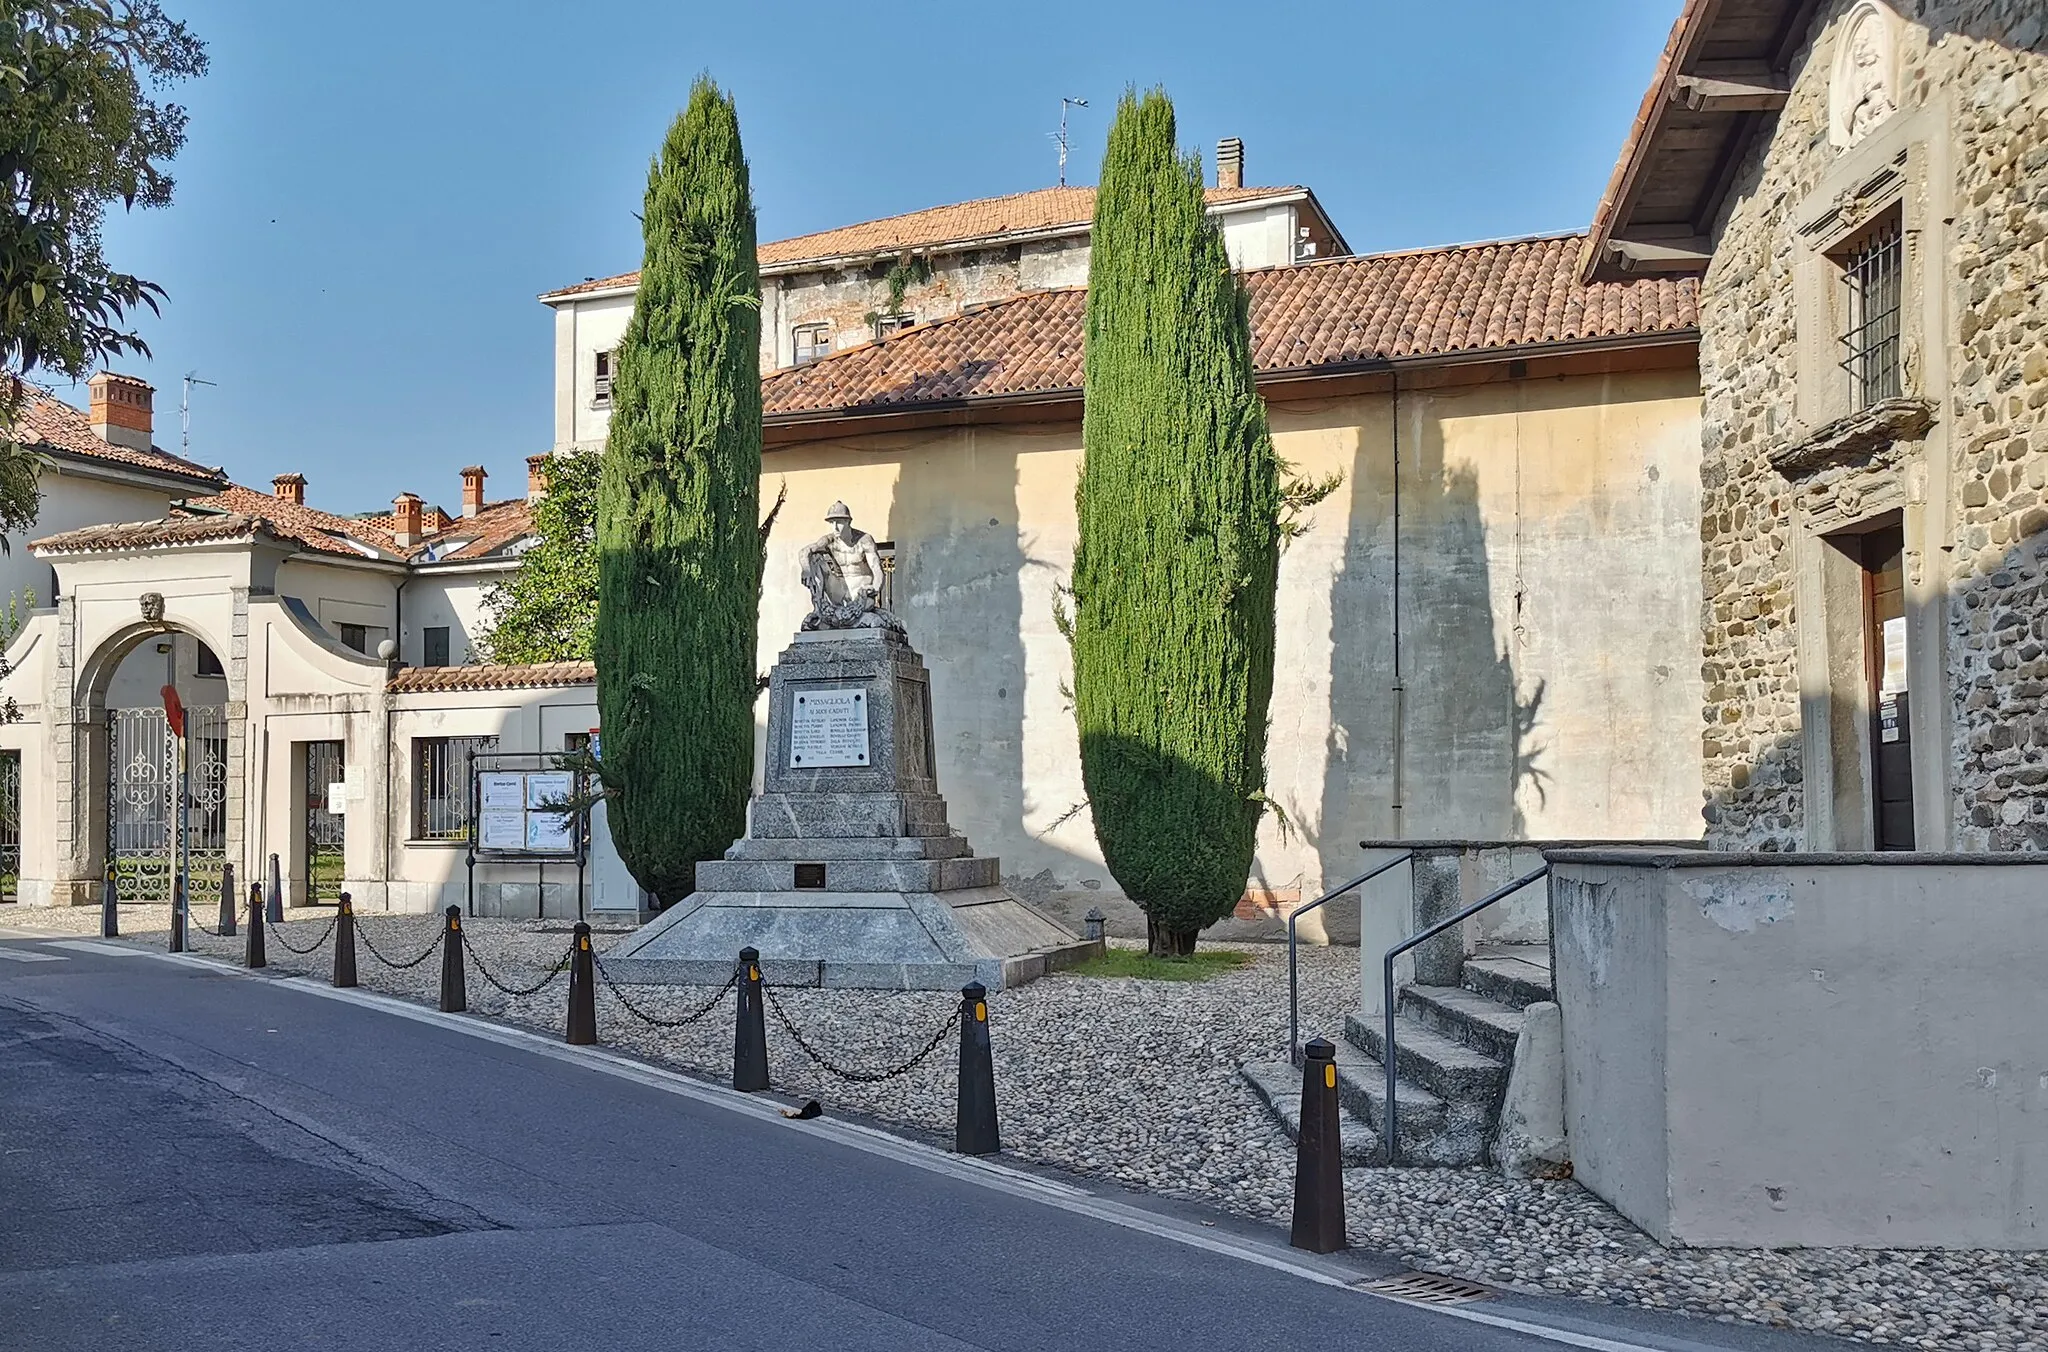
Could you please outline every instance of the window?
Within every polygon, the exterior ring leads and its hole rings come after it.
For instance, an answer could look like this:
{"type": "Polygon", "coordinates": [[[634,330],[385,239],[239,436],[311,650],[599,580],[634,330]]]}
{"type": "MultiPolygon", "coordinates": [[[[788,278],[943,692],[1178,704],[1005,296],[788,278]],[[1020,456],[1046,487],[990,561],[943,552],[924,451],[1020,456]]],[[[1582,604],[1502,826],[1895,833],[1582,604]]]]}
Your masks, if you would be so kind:
{"type": "Polygon", "coordinates": [[[430,626],[423,629],[423,667],[446,667],[450,665],[450,626],[430,626]]]}
{"type": "Polygon", "coordinates": [[[609,351],[600,351],[595,354],[593,396],[593,405],[597,407],[608,407],[610,401],[613,372],[613,353],[609,351]]]}
{"type": "Polygon", "coordinates": [[[792,330],[793,362],[798,365],[808,364],[830,354],[832,350],[832,328],[827,322],[796,325],[792,330]]]}
{"type": "Polygon", "coordinates": [[[337,626],[340,641],[344,646],[360,653],[367,653],[367,629],[365,625],[342,623],[337,626]]]}
{"type": "Polygon", "coordinates": [[[1852,408],[1859,410],[1902,395],[1901,336],[1903,235],[1896,211],[1838,256],[1845,288],[1841,364],[1850,376],[1852,408]]]}
{"type": "Polygon", "coordinates": [[[203,642],[198,644],[195,670],[197,676],[220,678],[225,674],[219,658],[209,646],[203,642]]]}
{"type": "Polygon", "coordinates": [[[415,739],[413,745],[414,811],[414,838],[424,840],[466,840],[470,822],[471,758],[496,746],[495,737],[445,737],[415,739]]]}
{"type": "Polygon", "coordinates": [[[912,326],[917,322],[913,315],[906,313],[898,313],[876,316],[874,328],[877,338],[883,338],[912,326]]]}

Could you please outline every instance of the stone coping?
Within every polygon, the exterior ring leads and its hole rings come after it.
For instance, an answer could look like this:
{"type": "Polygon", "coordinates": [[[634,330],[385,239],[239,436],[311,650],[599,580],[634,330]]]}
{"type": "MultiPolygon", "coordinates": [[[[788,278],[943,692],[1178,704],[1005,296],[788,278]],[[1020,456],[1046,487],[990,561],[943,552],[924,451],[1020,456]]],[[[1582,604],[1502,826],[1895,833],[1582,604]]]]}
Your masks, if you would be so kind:
{"type": "Polygon", "coordinates": [[[1555,864],[1627,865],[1654,869],[1737,868],[1801,868],[1859,866],[2048,866],[2048,853],[1994,852],[1835,852],[1667,850],[1653,848],[1637,849],[1561,848],[1544,850],[1547,863],[1555,864]]]}
{"type": "Polygon", "coordinates": [[[1361,849],[1406,849],[1411,850],[1532,848],[1546,850],[1581,849],[1617,849],[1704,850],[1704,841],[1602,838],[1524,839],[1472,839],[1442,838],[1435,839],[1380,840],[1369,839],[1358,842],[1361,849]]]}

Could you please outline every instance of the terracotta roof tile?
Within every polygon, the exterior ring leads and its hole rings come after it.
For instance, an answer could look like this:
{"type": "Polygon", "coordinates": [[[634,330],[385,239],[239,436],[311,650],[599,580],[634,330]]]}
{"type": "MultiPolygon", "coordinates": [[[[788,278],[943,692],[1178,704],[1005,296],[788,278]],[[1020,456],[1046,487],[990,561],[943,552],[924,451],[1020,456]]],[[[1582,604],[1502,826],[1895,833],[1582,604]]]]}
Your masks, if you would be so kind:
{"type": "Polygon", "coordinates": [[[246,539],[258,533],[270,533],[267,521],[239,514],[230,513],[195,517],[175,517],[131,523],[104,523],[55,534],[32,541],[29,547],[36,554],[96,552],[138,548],[200,544],[246,539]]]}
{"type": "Polygon", "coordinates": [[[524,688],[593,684],[596,678],[594,663],[586,661],[561,661],[522,665],[476,665],[437,667],[408,667],[400,670],[387,682],[387,690],[394,692],[488,691],[524,688]]]}
{"type": "MultiPolygon", "coordinates": [[[[931,208],[763,244],[757,250],[758,263],[765,269],[836,258],[935,247],[1087,225],[1092,222],[1096,188],[1068,185],[931,208]]],[[[590,292],[637,285],[637,271],[587,281],[543,294],[543,300],[561,299],[590,292]]],[[[1305,191],[1297,186],[1205,189],[1206,198],[1211,205],[1305,191]]]]}
{"type": "Polygon", "coordinates": [[[438,547],[465,540],[460,547],[437,555],[434,561],[471,560],[490,556],[529,534],[532,528],[531,505],[525,498],[516,498],[487,504],[473,517],[455,519],[445,530],[431,536],[412,552],[415,561],[423,561],[421,556],[438,547]]]}
{"type": "Polygon", "coordinates": [[[191,481],[194,487],[214,487],[225,481],[221,471],[189,461],[154,447],[144,450],[110,444],[93,432],[87,414],[33,384],[22,383],[23,400],[12,430],[14,436],[26,444],[61,453],[183,477],[191,481]]]}
{"type": "MultiPolygon", "coordinates": [[[[1576,274],[1583,234],[1341,259],[1243,274],[1250,300],[1254,364],[1263,375],[1395,358],[1444,356],[1582,340],[1683,334],[1698,325],[1697,284],[1692,278],[1652,278],[1585,285],[1576,274]]],[[[1077,390],[1081,384],[1085,291],[1070,289],[1035,293],[906,330],[764,378],[764,412],[787,416],[855,408],[888,408],[987,397],[1077,390]]]]}
{"type": "Polygon", "coordinates": [[[219,494],[190,500],[190,506],[204,512],[210,509],[257,518],[267,522],[275,535],[314,551],[366,558],[365,550],[348,541],[355,541],[387,556],[401,554],[388,531],[368,522],[342,517],[307,506],[295,505],[265,492],[231,484],[219,494]]]}

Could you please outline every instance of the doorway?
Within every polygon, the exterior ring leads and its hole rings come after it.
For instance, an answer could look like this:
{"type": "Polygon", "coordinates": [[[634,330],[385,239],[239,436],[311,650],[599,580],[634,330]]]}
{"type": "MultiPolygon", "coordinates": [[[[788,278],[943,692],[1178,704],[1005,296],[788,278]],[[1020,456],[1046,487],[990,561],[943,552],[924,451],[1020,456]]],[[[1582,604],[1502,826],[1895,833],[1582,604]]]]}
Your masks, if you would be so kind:
{"type": "Polygon", "coordinates": [[[345,744],[337,739],[306,742],[303,823],[307,905],[338,903],[344,880],[346,783],[345,744]]]}
{"type": "Polygon", "coordinates": [[[1902,527],[1893,523],[1860,536],[1864,592],[1864,652],[1869,694],[1872,779],[1873,843],[1879,851],[1907,851],[1915,848],[1911,729],[1903,559],[1904,543],[1902,527]]]}

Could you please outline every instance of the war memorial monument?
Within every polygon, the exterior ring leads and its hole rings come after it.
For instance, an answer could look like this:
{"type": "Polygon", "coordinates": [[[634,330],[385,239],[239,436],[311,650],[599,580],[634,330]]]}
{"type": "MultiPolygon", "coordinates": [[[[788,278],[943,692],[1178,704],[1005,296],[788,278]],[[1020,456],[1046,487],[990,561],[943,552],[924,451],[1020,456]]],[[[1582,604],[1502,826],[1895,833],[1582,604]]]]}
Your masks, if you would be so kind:
{"type": "Polygon", "coordinates": [[[951,829],[935,778],[929,674],[898,619],[882,603],[883,568],[872,536],[855,528],[848,507],[838,502],[826,515],[833,529],[802,551],[802,577],[813,607],[771,673],[764,789],[750,803],[748,833],[717,860],[698,864],[695,891],[636,932],[605,963],[615,979],[640,983],[718,984],[727,977],[742,946],[758,949],[765,977],[776,984],[879,989],[956,989],[973,980],[993,990],[1011,987],[1099,953],[1101,940],[1082,940],[1002,887],[999,859],[974,856],[967,838],[951,829]]]}

